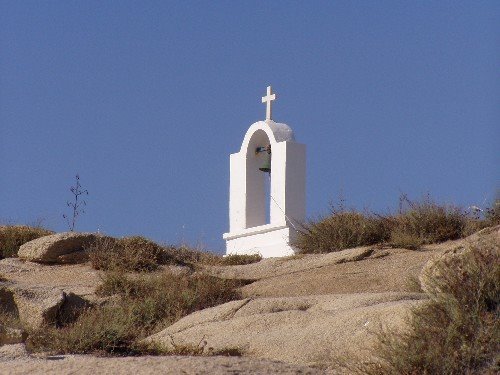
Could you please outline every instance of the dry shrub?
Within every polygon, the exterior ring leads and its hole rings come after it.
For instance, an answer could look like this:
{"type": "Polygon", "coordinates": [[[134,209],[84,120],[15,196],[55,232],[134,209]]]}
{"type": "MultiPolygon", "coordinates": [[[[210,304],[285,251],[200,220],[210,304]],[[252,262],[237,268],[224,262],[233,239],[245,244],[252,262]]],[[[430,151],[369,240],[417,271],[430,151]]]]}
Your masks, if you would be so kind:
{"type": "Polygon", "coordinates": [[[500,248],[497,239],[490,239],[478,245],[470,245],[458,255],[446,257],[436,264],[427,283],[430,301],[414,309],[409,320],[409,330],[405,333],[397,333],[382,330],[378,335],[378,343],[374,353],[377,360],[368,364],[352,364],[348,367],[352,373],[374,374],[452,374],[498,373],[500,369],[499,353],[500,349],[500,248]]]}
{"type": "Polygon", "coordinates": [[[103,270],[145,271],[154,271],[162,264],[176,264],[175,260],[166,252],[163,247],[143,237],[136,236],[119,239],[107,237],[103,237],[99,239],[93,244],[89,250],[89,257],[93,268],[103,270]]]}
{"type": "Polygon", "coordinates": [[[498,201],[491,209],[487,209],[481,217],[472,215],[458,207],[436,204],[428,196],[417,202],[411,201],[403,194],[400,199],[400,213],[396,215],[383,215],[358,212],[354,210],[346,211],[341,204],[339,209],[333,208],[329,216],[305,224],[300,231],[297,239],[293,244],[303,253],[325,253],[358,246],[366,246],[379,243],[397,247],[417,250],[424,244],[436,243],[465,237],[499,221],[500,211],[498,201]]]}
{"type": "Polygon", "coordinates": [[[116,271],[106,273],[102,285],[97,289],[100,295],[118,295],[114,301],[102,306],[87,310],[73,323],[61,328],[47,327],[32,333],[29,338],[30,348],[36,351],[48,350],[59,353],[84,353],[103,352],[113,354],[131,354],[150,353],[137,342],[152,333],[169,325],[192,312],[240,298],[240,293],[235,289],[240,285],[237,281],[225,280],[202,274],[189,275],[176,275],[172,273],[156,273],[128,275],[116,271]]]}
{"type": "Polygon", "coordinates": [[[39,227],[33,227],[16,225],[12,226],[7,226],[0,227],[0,259],[10,257],[16,257],[20,246],[25,243],[40,237],[53,234],[55,232],[39,227]]]}
{"type": "Polygon", "coordinates": [[[338,210],[332,208],[331,215],[316,221],[312,221],[304,226],[298,233],[298,237],[294,244],[299,249],[301,253],[324,253],[343,250],[344,249],[359,246],[370,245],[385,241],[389,234],[385,219],[374,215],[359,213],[361,212],[338,210]]]}
{"type": "Polygon", "coordinates": [[[106,270],[131,271],[156,271],[160,265],[171,265],[188,266],[195,269],[202,265],[228,265],[247,264],[257,262],[263,258],[259,255],[232,255],[225,257],[208,252],[194,249],[184,245],[180,246],[175,246],[171,245],[163,246],[157,244],[143,237],[136,236],[120,239],[115,239],[108,237],[103,237],[99,239],[93,244],[89,250],[89,257],[92,265],[95,269],[106,270]]]}
{"type": "Polygon", "coordinates": [[[175,260],[177,264],[194,265],[192,266],[201,265],[219,265],[223,266],[236,265],[244,265],[258,262],[262,260],[262,256],[258,254],[248,255],[240,255],[234,254],[226,256],[218,255],[210,252],[194,249],[184,245],[178,247],[170,245],[164,248],[164,250],[170,258],[175,260]]]}
{"type": "Polygon", "coordinates": [[[259,254],[245,255],[235,254],[231,254],[224,257],[221,257],[219,262],[218,264],[222,266],[243,265],[249,264],[256,263],[262,260],[262,256],[259,254]]]}
{"type": "Polygon", "coordinates": [[[500,225],[500,199],[496,199],[493,203],[491,207],[486,208],[484,216],[488,226],[493,226],[500,225]]]}
{"type": "Polygon", "coordinates": [[[408,204],[408,208],[395,217],[388,219],[392,222],[391,226],[390,245],[397,247],[418,248],[424,244],[435,243],[462,238],[463,237],[468,218],[466,213],[458,207],[436,204],[428,197],[424,198],[421,202],[413,202],[403,195],[401,199],[408,204]]]}
{"type": "Polygon", "coordinates": [[[169,245],[164,247],[165,254],[172,259],[179,265],[194,265],[198,264],[213,265],[218,263],[222,257],[213,253],[192,248],[186,245],[177,246],[169,245]]]}

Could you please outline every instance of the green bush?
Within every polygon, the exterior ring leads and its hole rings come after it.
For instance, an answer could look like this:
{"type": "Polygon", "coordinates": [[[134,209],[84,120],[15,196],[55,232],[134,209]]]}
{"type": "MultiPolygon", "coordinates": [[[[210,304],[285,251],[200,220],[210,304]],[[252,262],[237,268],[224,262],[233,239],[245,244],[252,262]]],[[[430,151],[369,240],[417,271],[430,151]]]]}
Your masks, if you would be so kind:
{"type": "Polygon", "coordinates": [[[34,227],[17,225],[9,226],[0,226],[0,259],[10,257],[16,257],[20,246],[29,241],[45,236],[53,234],[55,232],[39,227],[34,227]]]}
{"type": "Polygon", "coordinates": [[[114,301],[102,306],[86,310],[76,321],[60,328],[47,327],[31,333],[28,340],[29,347],[35,351],[50,351],[58,353],[84,353],[103,352],[113,354],[139,354],[148,350],[137,344],[141,339],[169,325],[183,317],[195,311],[241,298],[237,288],[241,283],[231,280],[225,280],[202,274],[189,275],[176,275],[168,272],[127,275],[119,272],[107,272],[101,285],[98,289],[98,293],[103,296],[117,295],[114,301]]]}

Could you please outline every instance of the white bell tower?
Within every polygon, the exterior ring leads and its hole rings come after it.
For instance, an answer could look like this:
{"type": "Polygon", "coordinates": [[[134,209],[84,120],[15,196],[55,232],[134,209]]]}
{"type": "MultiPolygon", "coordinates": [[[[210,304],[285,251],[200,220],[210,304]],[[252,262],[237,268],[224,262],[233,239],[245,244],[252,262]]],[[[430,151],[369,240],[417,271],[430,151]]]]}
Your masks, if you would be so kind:
{"type": "Polygon", "coordinates": [[[229,232],[222,235],[226,242],[226,254],[260,254],[264,257],[276,257],[293,255],[295,251],[290,244],[296,234],[295,226],[305,220],[305,145],[295,142],[292,129],[286,124],[274,122],[271,118],[271,104],[276,98],[269,85],[266,96],[261,99],[266,105],[266,120],[253,123],[246,133],[239,152],[230,155],[230,169],[229,232]],[[269,187],[266,192],[266,179],[270,179],[269,187]]]}

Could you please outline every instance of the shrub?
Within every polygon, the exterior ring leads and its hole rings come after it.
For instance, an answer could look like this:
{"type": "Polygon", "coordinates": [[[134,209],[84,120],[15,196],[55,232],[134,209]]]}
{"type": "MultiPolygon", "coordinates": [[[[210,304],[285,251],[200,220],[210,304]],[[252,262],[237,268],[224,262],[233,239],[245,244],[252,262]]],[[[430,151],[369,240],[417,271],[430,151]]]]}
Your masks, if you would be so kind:
{"type": "Polygon", "coordinates": [[[15,225],[13,226],[6,226],[0,227],[0,259],[8,257],[17,257],[17,253],[21,245],[34,239],[55,233],[54,232],[40,227],[21,226],[15,225]]]}
{"type": "Polygon", "coordinates": [[[250,264],[258,262],[262,260],[262,256],[259,254],[245,255],[235,254],[231,254],[224,257],[220,257],[220,260],[218,264],[224,266],[239,265],[243,265],[250,264]]]}
{"type": "Polygon", "coordinates": [[[479,245],[471,245],[459,255],[446,257],[436,264],[428,283],[429,302],[413,310],[409,322],[409,330],[405,333],[382,331],[378,334],[378,343],[374,353],[377,360],[369,364],[354,365],[350,368],[365,374],[453,374],[494,373],[499,370],[498,354],[500,350],[500,277],[500,249],[496,239],[491,239],[479,245]]]}
{"type": "Polygon", "coordinates": [[[177,246],[172,245],[168,245],[164,247],[164,251],[167,257],[173,259],[176,264],[183,265],[191,265],[202,264],[209,265],[218,264],[222,257],[213,253],[199,250],[191,248],[185,245],[177,246]]]}
{"type": "Polygon", "coordinates": [[[417,248],[423,244],[435,243],[450,240],[458,239],[462,237],[468,220],[467,215],[464,211],[457,207],[443,205],[439,205],[426,198],[420,202],[412,202],[404,196],[401,197],[407,203],[409,207],[398,215],[390,219],[392,223],[391,227],[390,244],[396,247],[404,247],[410,244],[411,248],[417,248]]]}
{"type": "Polygon", "coordinates": [[[493,203],[491,207],[486,208],[485,216],[485,220],[488,226],[491,226],[500,225],[500,199],[496,199],[493,203]]]}
{"type": "Polygon", "coordinates": [[[119,239],[115,239],[107,237],[100,238],[93,244],[89,250],[89,257],[93,268],[100,270],[148,271],[153,271],[157,269],[160,264],[175,264],[175,260],[168,255],[160,245],[143,237],[137,236],[119,239]]]}
{"type": "Polygon", "coordinates": [[[257,262],[263,258],[259,255],[232,255],[225,257],[208,252],[193,249],[183,245],[178,247],[172,245],[162,246],[155,243],[143,237],[136,236],[120,239],[115,239],[107,237],[103,237],[99,239],[93,244],[89,250],[89,256],[92,265],[95,269],[102,270],[137,271],[152,271],[157,270],[160,265],[173,265],[188,266],[193,268],[197,268],[201,265],[228,265],[247,264],[257,262]]]}
{"type": "Polygon", "coordinates": [[[302,253],[324,253],[341,250],[352,247],[385,243],[391,246],[417,250],[424,244],[436,243],[463,238],[488,226],[497,225],[500,221],[500,205],[497,201],[492,209],[487,209],[482,217],[474,216],[458,207],[436,204],[428,197],[418,202],[412,202],[406,196],[402,194],[400,212],[396,215],[384,215],[361,213],[354,210],[346,211],[341,205],[339,210],[334,207],[329,216],[305,224],[299,232],[298,237],[294,244],[302,253]],[[402,205],[406,203],[406,209],[402,205]]]}
{"type": "Polygon", "coordinates": [[[235,289],[241,284],[236,281],[221,279],[202,274],[196,274],[192,276],[169,273],[157,273],[128,275],[117,272],[108,272],[98,290],[99,294],[104,296],[117,295],[118,299],[103,306],[87,310],[73,323],[61,328],[47,327],[32,333],[29,338],[29,347],[36,351],[50,350],[59,353],[81,353],[104,352],[112,354],[138,354],[146,350],[138,344],[139,340],[160,329],[195,311],[240,298],[240,293],[235,289]]]}
{"type": "Polygon", "coordinates": [[[338,210],[332,208],[331,215],[316,221],[312,221],[304,226],[298,233],[298,237],[294,244],[299,249],[301,253],[324,253],[343,250],[352,247],[375,244],[386,240],[389,235],[387,224],[385,219],[374,215],[359,213],[361,212],[338,210]]]}

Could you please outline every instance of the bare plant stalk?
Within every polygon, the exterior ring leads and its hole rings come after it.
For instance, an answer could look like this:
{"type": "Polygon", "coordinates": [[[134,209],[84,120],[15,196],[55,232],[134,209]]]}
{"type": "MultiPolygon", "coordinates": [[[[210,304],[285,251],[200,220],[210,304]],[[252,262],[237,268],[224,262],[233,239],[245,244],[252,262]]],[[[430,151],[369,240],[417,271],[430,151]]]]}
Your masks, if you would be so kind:
{"type": "Polygon", "coordinates": [[[80,178],[78,174],[76,176],[76,181],[75,186],[71,186],[70,190],[74,197],[74,202],[67,201],[67,206],[72,209],[72,214],[71,219],[65,214],[63,214],[63,218],[67,221],[68,227],[70,231],[74,231],[75,226],[77,217],[85,212],[83,208],[86,204],[86,201],[82,199],[79,199],[81,195],[88,195],[88,190],[82,188],[80,182],[80,178]]]}

